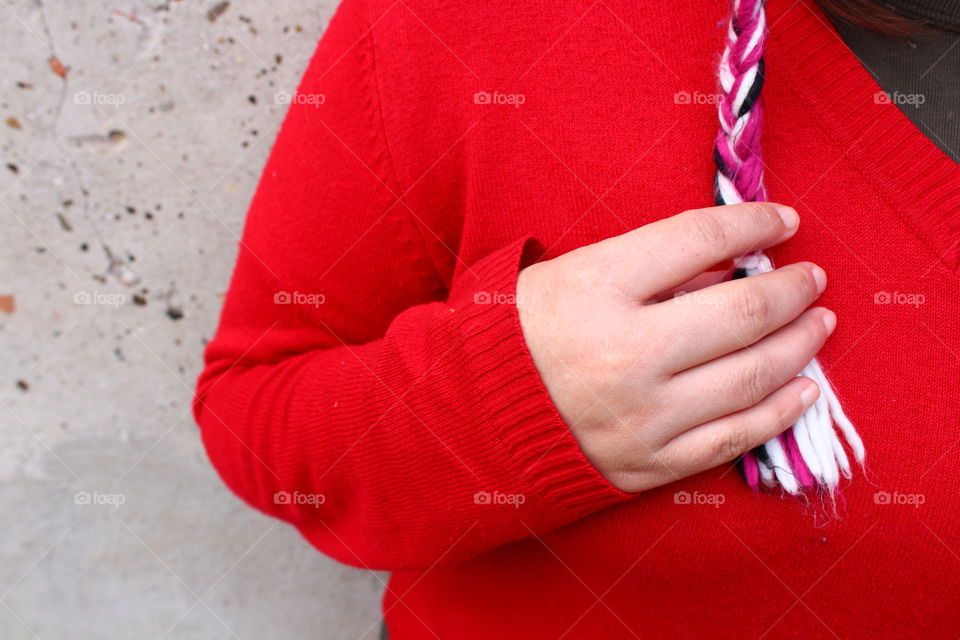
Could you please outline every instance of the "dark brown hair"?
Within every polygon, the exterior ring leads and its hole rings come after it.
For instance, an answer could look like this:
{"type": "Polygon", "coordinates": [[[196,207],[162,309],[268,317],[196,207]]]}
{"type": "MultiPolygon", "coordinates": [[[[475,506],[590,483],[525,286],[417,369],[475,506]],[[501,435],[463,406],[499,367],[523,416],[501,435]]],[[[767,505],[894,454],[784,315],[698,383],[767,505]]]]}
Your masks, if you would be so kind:
{"type": "Polygon", "coordinates": [[[924,22],[903,16],[874,0],[817,0],[822,9],[827,13],[845,22],[874,31],[899,36],[920,33],[929,29],[924,22]]]}

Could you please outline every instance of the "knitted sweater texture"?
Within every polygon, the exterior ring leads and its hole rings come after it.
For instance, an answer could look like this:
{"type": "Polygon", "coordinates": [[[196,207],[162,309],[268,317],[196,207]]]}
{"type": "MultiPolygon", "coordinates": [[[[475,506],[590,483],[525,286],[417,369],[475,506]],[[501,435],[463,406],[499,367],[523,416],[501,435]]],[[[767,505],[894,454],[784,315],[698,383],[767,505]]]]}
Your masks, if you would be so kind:
{"type": "Polygon", "coordinates": [[[960,628],[960,169],[889,101],[810,0],[769,0],[763,145],[769,198],[797,207],[803,221],[796,237],[769,252],[777,264],[811,259],[826,268],[831,282],[820,303],[836,311],[839,327],[818,357],[868,448],[867,470],[843,485],[837,517],[825,518],[795,499],[752,493],[731,465],[632,497],[615,489],[589,464],[549,398],[525,345],[514,302],[517,273],[524,266],[712,202],[717,63],[729,7],[723,0],[573,0],[455,3],[426,0],[344,0],[317,48],[290,108],[251,205],[219,326],[207,349],[194,409],[210,459],[228,486],[251,506],[294,525],[319,551],[352,566],[393,571],[382,605],[392,638],[957,638],[960,628]]]}

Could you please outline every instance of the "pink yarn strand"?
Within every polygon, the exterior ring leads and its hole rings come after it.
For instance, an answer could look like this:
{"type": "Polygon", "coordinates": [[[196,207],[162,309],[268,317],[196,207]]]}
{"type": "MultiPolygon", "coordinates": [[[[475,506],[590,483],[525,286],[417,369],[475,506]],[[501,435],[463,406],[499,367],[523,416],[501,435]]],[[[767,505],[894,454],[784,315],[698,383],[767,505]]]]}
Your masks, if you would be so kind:
{"type": "MultiPolygon", "coordinates": [[[[722,97],[718,107],[719,128],[715,143],[716,178],[715,199],[718,205],[768,200],[764,185],[761,140],[763,116],[764,49],[767,37],[764,0],[733,0],[731,18],[718,73],[722,97]]],[[[821,388],[821,398],[816,406],[808,410],[799,422],[802,441],[799,445],[794,430],[796,425],[764,446],[764,460],[750,451],[740,458],[745,479],[750,488],[758,489],[762,478],[769,484],[773,475],[787,492],[795,494],[824,490],[832,496],[840,476],[840,467],[847,470],[848,462],[833,426],[838,425],[857,461],[862,463],[865,455],[863,445],[850,420],[846,417],[817,360],[813,359],[800,374],[813,379],[821,388]]],[[[735,260],[735,278],[773,271],[773,262],[759,249],[735,260]]]]}

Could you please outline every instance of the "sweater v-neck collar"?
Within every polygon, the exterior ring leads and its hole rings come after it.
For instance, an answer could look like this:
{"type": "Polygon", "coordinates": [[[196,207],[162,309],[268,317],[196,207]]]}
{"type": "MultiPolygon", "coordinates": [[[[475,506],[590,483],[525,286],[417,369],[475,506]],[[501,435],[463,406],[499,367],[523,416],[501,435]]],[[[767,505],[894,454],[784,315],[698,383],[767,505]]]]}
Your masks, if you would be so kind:
{"type": "Polygon", "coordinates": [[[866,177],[875,183],[882,196],[890,202],[901,218],[953,273],[960,274],[960,167],[927,138],[887,96],[842,40],[828,20],[812,0],[771,0],[768,4],[768,22],[771,32],[767,57],[774,59],[809,106],[814,109],[831,135],[841,143],[866,177]]]}

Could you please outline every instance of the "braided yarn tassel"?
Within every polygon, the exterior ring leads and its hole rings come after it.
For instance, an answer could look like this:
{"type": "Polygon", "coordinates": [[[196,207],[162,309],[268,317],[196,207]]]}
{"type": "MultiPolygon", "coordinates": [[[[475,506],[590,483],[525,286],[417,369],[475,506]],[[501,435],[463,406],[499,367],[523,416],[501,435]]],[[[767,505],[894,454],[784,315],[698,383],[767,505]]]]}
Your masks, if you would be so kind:
{"type": "MultiPolygon", "coordinates": [[[[719,105],[719,128],[714,151],[717,168],[715,187],[716,205],[766,200],[760,142],[762,123],[761,91],[764,79],[764,46],[767,35],[763,0],[733,0],[733,11],[719,68],[719,81],[723,95],[719,105]]],[[[862,465],[865,458],[865,449],[859,434],[845,414],[818,361],[814,358],[800,374],[813,380],[819,385],[821,393],[814,405],[786,432],[745,454],[741,461],[744,477],[752,488],[779,486],[790,494],[797,495],[826,489],[832,497],[841,477],[851,478],[851,465],[834,426],[836,424],[853,453],[854,459],[862,465]]],[[[735,260],[734,279],[772,271],[774,267],[769,257],[758,249],[735,260]]]]}

